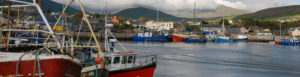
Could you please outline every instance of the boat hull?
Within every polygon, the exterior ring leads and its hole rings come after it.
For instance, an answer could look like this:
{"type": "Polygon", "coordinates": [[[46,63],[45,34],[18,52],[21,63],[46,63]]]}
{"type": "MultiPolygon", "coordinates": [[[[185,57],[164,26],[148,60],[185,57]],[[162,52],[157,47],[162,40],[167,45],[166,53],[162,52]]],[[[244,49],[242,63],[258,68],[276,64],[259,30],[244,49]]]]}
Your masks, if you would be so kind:
{"type": "Polygon", "coordinates": [[[121,70],[111,71],[109,72],[109,76],[107,77],[153,77],[154,71],[156,67],[156,63],[152,63],[152,64],[145,66],[138,67],[132,68],[121,70]]]}
{"type": "Polygon", "coordinates": [[[275,45],[280,45],[282,43],[279,41],[275,41],[275,45]]]}
{"type": "Polygon", "coordinates": [[[224,39],[220,38],[216,38],[213,40],[217,43],[231,43],[235,41],[232,40],[224,39]]]}
{"type": "Polygon", "coordinates": [[[167,41],[168,36],[156,36],[148,37],[136,36],[131,37],[133,38],[133,41],[167,41]]]}
{"type": "Polygon", "coordinates": [[[300,42],[290,42],[286,41],[282,41],[281,40],[280,45],[289,46],[296,46],[300,45],[300,42]]]}
{"type": "MultiPolygon", "coordinates": [[[[81,73],[82,66],[73,62],[72,61],[60,58],[61,59],[41,59],[40,62],[40,68],[42,77],[65,77],[69,76],[74,77],[80,77],[80,73],[81,73]]],[[[35,76],[38,76],[38,67],[36,63],[36,67],[34,67],[34,62],[35,64],[34,60],[26,60],[24,61],[20,61],[19,63],[18,76],[27,77],[32,77],[34,72],[34,68],[35,68],[35,76]]],[[[16,61],[10,61],[8,62],[0,62],[0,77],[12,76],[15,77],[16,75],[16,67],[18,62],[16,61]]]]}
{"type": "Polygon", "coordinates": [[[183,42],[184,41],[184,37],[179,36],[175,35],[172,35],[172,38],[174,42],[183,42]]]}
{"type": "Polygon", "coordinates": [[[248,41],[248,38],[245,38],[241,39],[234,39],[235,42],[244,42],[248,41]]]}
{"type": "Polygon", "coordinates": [[[184,41],[188,43],[204,43],[208,41],[205,39],[197,39],[185,38],[184,41]]]}

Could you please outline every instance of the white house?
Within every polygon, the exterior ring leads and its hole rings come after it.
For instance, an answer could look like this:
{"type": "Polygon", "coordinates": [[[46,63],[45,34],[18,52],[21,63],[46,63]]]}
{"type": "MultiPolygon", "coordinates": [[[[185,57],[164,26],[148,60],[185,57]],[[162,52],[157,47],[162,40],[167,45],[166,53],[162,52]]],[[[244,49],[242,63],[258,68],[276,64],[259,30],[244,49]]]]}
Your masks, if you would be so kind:
{"type": "Polygon", "coordinates": [[[290,35],[293,36],[300,36],[300,26],[299,28],[295,28],[290,31],[290,35]]]}
{"type": "Polygon", "coordinates": [[[170,29],[174,28],[174,23],[172,22],[161,22],[149,21],[145,23],[145,27],[149,29],[160,31],[165,30],[172,30],[170,29]]]}

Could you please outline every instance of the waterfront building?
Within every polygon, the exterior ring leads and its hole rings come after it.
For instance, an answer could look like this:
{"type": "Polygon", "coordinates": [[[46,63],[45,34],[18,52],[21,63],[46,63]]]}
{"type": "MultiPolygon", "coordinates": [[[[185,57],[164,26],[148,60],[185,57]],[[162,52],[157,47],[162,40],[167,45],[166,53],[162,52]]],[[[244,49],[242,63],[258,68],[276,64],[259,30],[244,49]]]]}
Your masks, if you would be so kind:
{"type": "Polygon", "coordinates": [[[300,36],[300,27],[296,28],[292,28],[290,31],[290,36],[300,36]]]}
{"type": "Polygon", "coordinates": [[[145,27],[152,30],[162,31],[165,30],[170,30],[174,28],[174,22],[161,22],[149,21],[145,23],[145,27]]]}
{"type": "Polygon", "coordinates": [[[259,32],[255,33],[260,36],[272,36],[272,34],[270,30],[264,29],[266,30],[260,30],[259,32]]]}
{"type": "Polygon", "coordinates": [[[201,31],[212,32],[217,32],[218,34],[222,33],[222,25],[210,25],[206,24],[208,25],[201,25],[200,27],[201,31]]]}
{"type": "Polygon", "coordinates": [[[110,21],[115,24],[119,24],[120,21],[119,20],[117,17],[118,16],[114,16],[112,20],[110,21]]]}

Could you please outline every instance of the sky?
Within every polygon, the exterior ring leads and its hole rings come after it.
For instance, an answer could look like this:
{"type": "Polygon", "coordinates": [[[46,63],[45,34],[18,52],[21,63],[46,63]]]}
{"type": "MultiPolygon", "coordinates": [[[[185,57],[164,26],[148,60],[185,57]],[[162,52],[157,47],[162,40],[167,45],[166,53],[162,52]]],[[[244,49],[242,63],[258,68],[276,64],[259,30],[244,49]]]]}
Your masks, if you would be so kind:
{"type": "MultiPolygon", "coordinates": [[[[214,9],[218,7],[219,5],[223,5],[228,6],[234,8],[246,10],[253,12],[268,8],[275,7],[291,5],[298,5],[300,4],[300,0],[196,0],[196,4],[197,4],[196,8],[200,10],[202,9],[205,10],[210,9],[214,9]]],[[[151,7],[154,7],[166,11],[178,11],[188,9],[193,9],[194,7],[194,0],[107,0],[108,6],[108,9],[113,10],[122,10],[127,8],[132,7],[135,5],[151,7]]],[[[96,11],[100,11],[104,9],[105,9],[105,2],[106,0],[81,0],[84,5],[91,10],[96,11]]],[[[52,0],[61,3],[65,3],[68,1],[66,0],[52,0]]],[[[72,5],[76,6],[76,2],[72,4],[72,5]]],[[[76,1],[78,0],[74,0],[76,1]]]]}

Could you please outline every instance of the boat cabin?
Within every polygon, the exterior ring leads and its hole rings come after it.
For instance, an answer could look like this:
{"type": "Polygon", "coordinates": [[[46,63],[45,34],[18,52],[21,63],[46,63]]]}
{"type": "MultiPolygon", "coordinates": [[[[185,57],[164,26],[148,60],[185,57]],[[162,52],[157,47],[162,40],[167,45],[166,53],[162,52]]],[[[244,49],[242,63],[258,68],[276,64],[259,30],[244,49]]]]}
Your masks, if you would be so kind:
{"type": "Polygon", "coordinates": [[[105,57],[106,63],[105,61],[106,65],[106,68],[108,68],[108,70],[115,70],[122,69],[131,68],[135,66],[136,58],[136,54],[133,52],[118,52],[116,53],[106,53],[104,59],[105,57]]]}

